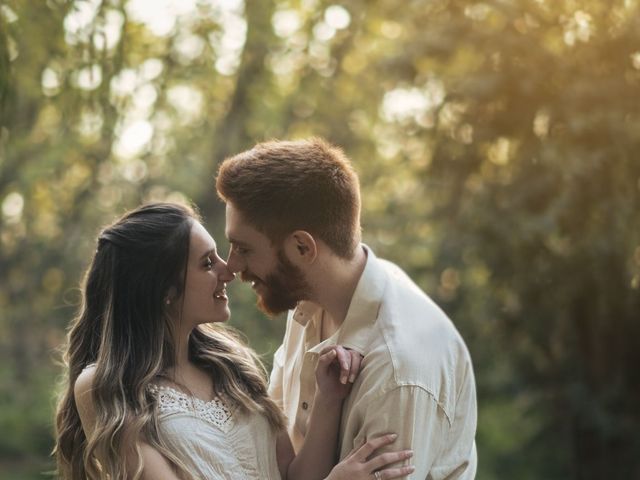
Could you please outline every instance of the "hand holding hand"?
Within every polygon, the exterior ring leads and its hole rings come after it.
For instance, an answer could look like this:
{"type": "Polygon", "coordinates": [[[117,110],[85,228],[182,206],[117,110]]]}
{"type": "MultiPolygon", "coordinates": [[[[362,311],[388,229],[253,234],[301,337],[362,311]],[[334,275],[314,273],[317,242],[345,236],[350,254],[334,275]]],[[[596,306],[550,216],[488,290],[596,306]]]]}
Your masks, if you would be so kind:
{"type": "Polygon", "coordinates": [[[326,397],[342,400],[347,396],[359,372],[361,365],[362,357],[359,353],[346,349],[338,344],[325,347],[320,353],[320,357],[316,369],[316,380],[319,393],[326,397]]]}

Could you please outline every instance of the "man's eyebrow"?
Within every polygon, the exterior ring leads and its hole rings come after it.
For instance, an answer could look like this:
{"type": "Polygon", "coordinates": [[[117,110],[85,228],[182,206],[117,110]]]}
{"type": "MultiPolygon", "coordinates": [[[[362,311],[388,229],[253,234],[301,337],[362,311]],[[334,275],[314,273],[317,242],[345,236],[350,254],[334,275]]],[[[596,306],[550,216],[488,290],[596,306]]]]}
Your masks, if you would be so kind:
{"type": "Polygon", "coordinates": [[[229,237],[228,240],[229,243],[232,244],[243,246],[247,246],[248,245],[244,242],[237,240],[232,237],[229,237]]]}

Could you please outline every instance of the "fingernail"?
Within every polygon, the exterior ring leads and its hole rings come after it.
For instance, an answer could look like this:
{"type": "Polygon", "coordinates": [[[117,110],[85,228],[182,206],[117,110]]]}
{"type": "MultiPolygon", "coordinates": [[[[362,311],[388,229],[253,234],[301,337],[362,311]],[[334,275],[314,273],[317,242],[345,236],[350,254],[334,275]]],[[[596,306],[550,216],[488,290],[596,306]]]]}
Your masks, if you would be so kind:
{"type": "Polygon", "coordinates": [[[355,375],[352,374],[349,378],[349,382],[352,383],[355,381],[355,375]]]}
{"type": "Polygon", "coordinates": [[[409,466],[411,467],[408,467],[409,472],[413,472],[415,469],[415,467],[413,466],[409,466]]]}
{"type": "Polygon", "coordinates": [[[342,384],[346,384],[347,380],[347,379],[346,375],[342,376],[341,375],[341,380],[340,380],[342,384]]]}
{"type": "Polygon", "coordinates": [[[414,452],[412,451],[407,451],[405,455],[406,455],[406,458],[409,458],[413,456],[414,452]]]}
{"type": "Polygon", "coordinates": [[[397,438],[397,434],[391,434],[390,437],[391,439],[395,439],[397,438]]]}

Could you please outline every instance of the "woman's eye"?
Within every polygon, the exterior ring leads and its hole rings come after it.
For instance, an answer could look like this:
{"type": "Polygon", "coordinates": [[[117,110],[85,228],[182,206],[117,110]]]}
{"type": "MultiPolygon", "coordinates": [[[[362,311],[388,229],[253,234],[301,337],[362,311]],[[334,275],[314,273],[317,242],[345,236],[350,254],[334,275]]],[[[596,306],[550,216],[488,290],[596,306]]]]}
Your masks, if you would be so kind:
{"type": "Polygon", "coordinates": [[[211,268],[213,264],[212,260],[209,258],[207,258],[204,265],[206,269],[207,268],[211,268]]]}

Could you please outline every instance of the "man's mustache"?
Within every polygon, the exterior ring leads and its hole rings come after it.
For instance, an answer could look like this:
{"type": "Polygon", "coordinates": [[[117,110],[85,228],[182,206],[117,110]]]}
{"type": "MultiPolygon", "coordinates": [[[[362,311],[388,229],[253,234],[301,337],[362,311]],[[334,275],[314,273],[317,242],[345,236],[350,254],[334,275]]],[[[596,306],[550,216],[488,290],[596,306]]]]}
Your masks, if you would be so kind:
{"type": "Polygon", "coordinates": [[[261,279],[249,273],[245,272],[241,272],[240,277],[241,281],[246,282],[261,282],[261,279]]]}

